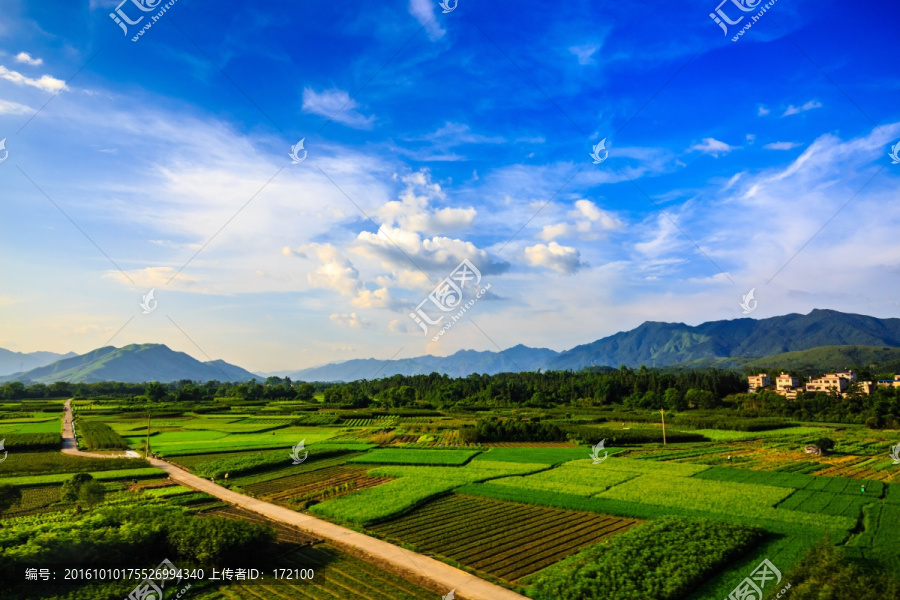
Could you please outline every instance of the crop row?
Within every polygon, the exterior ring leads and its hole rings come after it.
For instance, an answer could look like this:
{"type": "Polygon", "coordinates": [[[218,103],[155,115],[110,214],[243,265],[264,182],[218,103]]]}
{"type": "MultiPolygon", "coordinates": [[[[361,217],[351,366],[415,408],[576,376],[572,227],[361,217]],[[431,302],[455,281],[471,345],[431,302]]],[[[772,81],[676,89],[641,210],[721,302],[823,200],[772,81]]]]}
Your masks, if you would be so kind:
{"type": "Polygon", "coordinates": [[[884,488],[884,483],[880,481],[871,481],[847,478],[816,476],[799,473],[758,471],[749,469],[727,468],[713,467],[694,476],[699,479],[747,484],[761,484],[770,486],[858,495],[861,486],[865,486],[867,492],[875,495],[880,496],[884,488]]]}
{"type": "Polygon", "coordinates": [[[539,570],[590,544],[596,543],[633,526],[638,521],[602,515],[520,505],[453,494],[430,503],[399,519],[373,527],[376,532],[414,545],[421,550],[439,553],[466,565],[498,577],[513,581],[539,570]]]}
{"type": "Polygon", "coordinates": [[[781,509],[796,510],[810,513],[849,517],[856,519],[861,518],[863,506],[878,500],[874,494],[852,496],[848,494],[839,494],[808,490],[798,490],[777,506],[781,509]]]}
{"type": "Polygon", "coordinates": [[[5,449],[9,452],[29,452],[41,450],[59,450],[61,443],[61,433],[17,433],[0,435],[0,439],[5,439],[5,449]]]}
{"type": "Polygon", "coordinates": [[[91,421],[77,420],[77,431],[79,439],[79,445],[88,449],[106,449],[123,448],[127,447],[125,440],[108,425],[98,421],[91,421]]]}
{"type": "Polygon", "coordinates": [[[354,459],[350,462],[359,463],[371,463],[413,465],[445,465],[450,466],[463,465],[480,452],[476,450],[436,449],[409,449],[384,448],[371,451],[354,459]]]}

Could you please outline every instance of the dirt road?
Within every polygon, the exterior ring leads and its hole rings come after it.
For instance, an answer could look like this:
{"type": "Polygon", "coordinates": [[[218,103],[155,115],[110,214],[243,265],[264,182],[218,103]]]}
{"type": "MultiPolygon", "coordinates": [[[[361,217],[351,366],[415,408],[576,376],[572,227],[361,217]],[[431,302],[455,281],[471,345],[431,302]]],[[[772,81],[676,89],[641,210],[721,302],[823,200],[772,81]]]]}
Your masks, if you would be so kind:
{"type": "MultiPolygon", "coordinates": [[[[422,576],[434,582],[448,593],[455,589],[456,595],[469,600],[528,600],[525,596],[489,582],[439,561],[332,523],[232,491],[188,472],[163,460],[150,458],[148,462],[168,473],[171,478],[181,484],[209,494],[229,503],[240,506],[272,519],[299,527],[318,536],[388,563],[399,570],[422,576]]],[[[112,456],[81,452],[76,449],[72,430],[70,401],[67,400],[63,433],[63,452],[74,455],[106,458],[112,456]]],[[[288,449],[285,449],[285,461],[289,460],[288,449]]]]}

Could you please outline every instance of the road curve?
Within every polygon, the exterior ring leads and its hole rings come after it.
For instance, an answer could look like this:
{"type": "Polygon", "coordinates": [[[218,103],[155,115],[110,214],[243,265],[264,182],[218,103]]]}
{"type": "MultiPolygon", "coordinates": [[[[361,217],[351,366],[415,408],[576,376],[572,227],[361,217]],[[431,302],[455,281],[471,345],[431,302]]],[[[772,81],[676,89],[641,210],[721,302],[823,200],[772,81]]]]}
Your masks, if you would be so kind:
{"type": "MultiPolygon", "coordinates": [[[[318,536],[388,563],[399,570],[423,576],[447,591],[455,590],[457,596],[470,600],[529,600],[525,596],[489,582],[437,560],[338,525],[233,491],[213,483],[163,460],[150,458],[148,462],[153,466],[165,471],[171,478],[181,484],[206,493],[274,520],[298,527],[318,536]]],[[[73,455],[107,458],[111,456],[83,452],[76,450],[72,428],[71,401],[66,401],[63,434],[63,452],[73,455]]]]}

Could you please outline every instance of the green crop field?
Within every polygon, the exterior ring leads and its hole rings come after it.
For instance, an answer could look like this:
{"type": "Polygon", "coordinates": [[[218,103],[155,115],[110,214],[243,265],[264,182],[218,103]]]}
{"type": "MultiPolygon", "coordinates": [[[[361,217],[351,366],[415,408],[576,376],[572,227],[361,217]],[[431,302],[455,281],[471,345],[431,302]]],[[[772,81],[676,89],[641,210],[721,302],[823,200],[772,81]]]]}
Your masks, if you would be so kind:
{"type": "Polygon", "coordinates": [[[639,522],[631,519],[524,505],[453,494],[430,503],[400,518],[372,527],[372,531],[387,538],[410,544],[421,551],[439,554],[493,576],[510,581],[515,581],[540,570],[585,547],[626,531],[639,522]]]}
{"type": "Polygon", "coordinates": [[[462,450],[412,449],[376,449],[356,458],[351,462],[363,463],[417,465],[463,465],[479,453],[478,451],[462,450]]]}
{"type": "MultiPolygon", "coordinates": [[[[140,566],[161,555],[183,559],[205,553],[231,565],[265,558],[267,567],[316,568],[313,581],[252,584],[222,581],[197,584],[186,597],[204,600],[388,598],[414,600],[446,596],[451,588],[437,586],[418,570],[412,553],[403,568],[349,554],[310,532],[251,511],[256,501],[276,504],[267,514],[313,516],[450,564],[465,572],[456,597],[465,598],[465,580],[482,578],[536,600],[723,600],[766,558],[780,569],[798,597],[810,580],[805,564],[826,548],[842,553],[833,565],[854,564],[889,577],[900,576],[900,469],[888,455],[900,431],[837,423],[820,424],[798,417],[748,417],[726,408],[671,411],[678,433],[663,446],[658,411],[589,405],[599,399],[585,396],[559,407],[487,406],[488,398],[516,390],[499,386],[454,408],[382,407],[376,393],[368,407],[220,395],[203,402],[178,401],[173,394],[152,407],[150,446],[165,460],[246,497],[236,506],[168,479],[144,459],[98,458],[60,454],[60,416],[48,403],[0,403],[0,439],[6,438],[7,458],[0,462],[0,486],[10,485],[21,491],[21,500],[3,508],[8,488],[0,487],[0,537],[16,549],[0,548],[0,558],[11,562],[60,554],[73,564],[99,564],[125,546],[140,566]],[[73,474],[88,473],[100,483],[99,500],[71,492],[73,474]],[[804,447],[826,437],[834,440],[833,450],[818,457],[804,453],[804,447]],[[591,459],[593,434],[616,431],[596,460],[591,459]],[[305,460],[294,465],[290,451],[303,440],[305,460]],[[274,528],[274,541],[262,535],[255,526],[274,528]],[[66,536],[78,536],[81,546],[69,548],[66,536]],[[256,539],[250,551],[241,542],[256,539]]],[[[142,452],[148,436],[144,399],[123,396],[76,400],[78,436],[85,447],[130,447],[142,452]]],[[[46,594],[54,600],[128,597],[124,581],[46,594]]],[[[0,598],[38,600],[41,595],[10,595],[0,581],[0,598]]],[[[865,580],[861,574],[842,574],[848,580],[865,580]]],[[[321,384],[326,391],[341,384],[321,384]]]]}

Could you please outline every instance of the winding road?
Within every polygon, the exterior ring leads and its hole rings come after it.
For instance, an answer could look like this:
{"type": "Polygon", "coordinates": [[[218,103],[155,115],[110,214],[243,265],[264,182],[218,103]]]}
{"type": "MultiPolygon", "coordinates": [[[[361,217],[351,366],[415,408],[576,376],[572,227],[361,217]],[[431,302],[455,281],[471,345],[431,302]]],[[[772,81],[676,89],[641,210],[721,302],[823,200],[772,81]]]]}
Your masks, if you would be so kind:
{"type": "MultiPolygon", "coordinates": [[[[470,600],[529,600],[525,596],[479,578],[471,574],[424,555],[410,551],[344,527],[224,488],[163,460],[150,458],[147,462],[164,471],[174,480],[183,485],[206,493],[274,520],[298,527],[324,539],[387,563],[398,570],[425,577],[449,592],[454,589],[457,596],[470,600]]],[[[89,453],[77,450],[72,425],[71,399],[65,403],[63,431],[63,452],[70,455],[105,458],[140,455],[132,451],[124,455],[112,455],[89,453]]]]}

